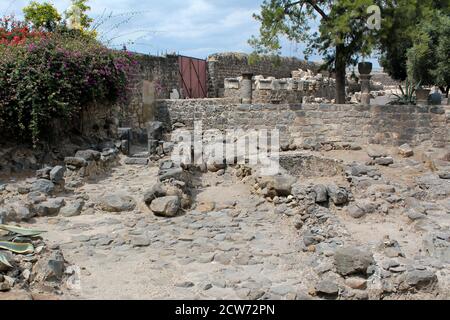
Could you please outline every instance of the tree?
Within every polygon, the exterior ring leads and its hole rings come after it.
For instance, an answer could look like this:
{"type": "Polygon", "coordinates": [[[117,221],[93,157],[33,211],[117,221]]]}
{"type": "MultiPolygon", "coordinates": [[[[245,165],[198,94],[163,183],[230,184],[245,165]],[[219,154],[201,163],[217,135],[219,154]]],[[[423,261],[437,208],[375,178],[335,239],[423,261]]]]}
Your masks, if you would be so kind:
{"type": "Polygon", "coordinates": [[[393,79],[403,81],[407,79],[407,51],[414,45],[414,40],[417,36],[417,27],[432,16],[432,13],[437,10],[446,10],[447,14],[449,9],[448,0],[385,0],[383,3],[383,21],[377,48],[380,54],[380,64],[384,69],[393,79]]]}
{"type": "Polygon", "coordinates": [[[33,0],[27,7],[23,8],[23,12],[25,17],[25,21],[31,24],[34,29],[44,29],[47,31],[53,31],[57,27],[61,20],[61,16],[56,9],[51,3],[45,2],[41,4],[33,0]]]}
{"type": "Polygon", "coordinates": [[[410,79],[425,85],[435,85],[439,86],[442,92],[448,95],[450,84],[450,42],[449,38],[450,30],[450,16],[444,14],[438,10],[432,12],[429,18],[424,20],[417,29],[416,36],[413,40],[413,46],[407,50],[407,67],[408,75],[410,79]]]}
{"type": "Polygon", "coordinates": [[[260,22],[260,35],[248,40],[258,54],[279,54],[281,47],[280,40],[282,35],[291,41],[307,43],[306,56],[315,51],[325,57],[325,65],[330,71],[335,73],[336,79],[336,103],[342,104],[346,102],[345,95],[346,66],[356,64],[358,56],[369,56],[374,45],[376,30],[368,29],[367,22],[371,14],[367,13],[367,9],[374,4],[374,0],[342,0],[338,1],[324,0],[303,0],[299,1],[287,0],[264,0],[260,14],[254,14],[254,18],[260,22]],[[312,31],[310,24],[312,20],[320,21],[318,31],[312,31]]]}

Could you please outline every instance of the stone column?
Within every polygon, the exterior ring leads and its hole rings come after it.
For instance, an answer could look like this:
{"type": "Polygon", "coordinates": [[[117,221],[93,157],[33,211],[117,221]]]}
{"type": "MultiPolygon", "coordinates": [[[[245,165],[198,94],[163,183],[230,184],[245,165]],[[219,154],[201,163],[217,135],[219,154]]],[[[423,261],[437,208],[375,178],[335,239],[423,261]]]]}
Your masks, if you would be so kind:
{"type": "Polygon", "coordinates": [[[253,74],[251,73],[243,73],[242,76],[243,78],[241,88],[241,95],[242,103],[245,104],[251,104],[252,102],[252,98],[253,84],[252,80],[253,74]]]}
{"type": "Polygon", "coordinates": [[[370,93],[370,83],[371,75],[365,75],[361,74],[360,76],[361,90],[361,103],[364,105],[370,105],[371,94],[370,93]]]}

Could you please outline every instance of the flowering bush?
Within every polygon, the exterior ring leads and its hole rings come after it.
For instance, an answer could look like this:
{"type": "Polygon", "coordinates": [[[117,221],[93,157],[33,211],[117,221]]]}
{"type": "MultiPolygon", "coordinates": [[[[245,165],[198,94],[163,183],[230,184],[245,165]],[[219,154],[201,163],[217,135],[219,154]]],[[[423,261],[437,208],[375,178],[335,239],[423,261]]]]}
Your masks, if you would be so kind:
{"type": "Polygon", "coordinates": [[[67,31],[63,33],[48,33],[43,37],[22,37],[20,41],[13,40],[0,46],[0,128],[21,139],[35,143],[47,137],[51,132],[50,124],[53,119],[62,119],[69,121],[78,114],[82,106],[98,101],[114,103],[118,101],[127,99],[130,79],[137,65],[132,55],[128,52],[110,50],[91,38],[83,36],[79,33],[67,31]]]}
{"type": "Polygon", "coordinates": [[[46,35],[42,32],[36,31],[30,31],[29,27],[26,23],[19,21],[15,20],[14,17],[7,17],[0,18],[0,45],[18,45],[23,44],[29,40],[34,40],[42,38],[46,35]]]}

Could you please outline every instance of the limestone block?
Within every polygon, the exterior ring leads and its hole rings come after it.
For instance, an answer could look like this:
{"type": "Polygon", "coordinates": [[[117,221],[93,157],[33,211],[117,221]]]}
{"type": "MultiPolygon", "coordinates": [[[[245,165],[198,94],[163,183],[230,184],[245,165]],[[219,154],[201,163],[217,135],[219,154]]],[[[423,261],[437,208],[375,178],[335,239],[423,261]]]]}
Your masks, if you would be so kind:
{"type": "Polygon", "coordinates": [[[227,78],[224,83],[225,89],[239,89],[240,87],[240,83],[238,79],[236,78],[227,78]]]}

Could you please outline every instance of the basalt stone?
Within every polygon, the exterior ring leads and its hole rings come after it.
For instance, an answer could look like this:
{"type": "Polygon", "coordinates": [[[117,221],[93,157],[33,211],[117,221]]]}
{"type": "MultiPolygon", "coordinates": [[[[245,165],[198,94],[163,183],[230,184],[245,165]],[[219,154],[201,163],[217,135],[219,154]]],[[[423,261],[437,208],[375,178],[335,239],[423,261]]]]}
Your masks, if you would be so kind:
{"type": "Polygon", "coordinates": [[[180,209],[180,200],[178,196],[168,196],[166,197],[158,198],[152,201],[150,207],[150,209],[156,214],[154,215],[165,217],[175,217],[178,213],[180,209]]]}
{"type": "Polygon", "coordinates": [[[75,157],[85,159],[83,160],[90,161],[99,161],[101,157],[101,152],[93,150],[79,150],[75,155],[75,157]]]}
{"type": "Polygon", "coordinates": [[[166,192],[162,183],[156,183],[145,193],[143,198],[144,202],[149,206],[154,199],[166,196],[166,192]]]}
{"type": "Polygon", "coordinates": [[[104,196],[100,200],[100,206],[104,211],[111,212],[118,212],[131,211],[135,209],[136,205],[136,201],[130,196],[122,194],[112,194],[104,196]]]}
{"type": "Polygon", "coordinates": [[[327,187],[328,194],[335,205],[342,205],[347,203],[348,201],[348,194],[346,190],[335,185],[331,185],[327,187]]]}
{"type": "Polygon", "coordinates": [[[367,275],[367,270],[370,265],[374,264],[374,260],[372,255],[370,252],[361,250],[355,247],[344,247],[336,250],[334,257],[334,262],[338,273],[344,276],[355,274],[367,275]]]}
{"type": "Polygon", "coordinates": [[[61,182],[64,178],[65,168],[61,166],[56,166],[52,169],[51,170],[49,174],[50,178],[50,179],[52,182],[57,183],[61,182]]]}
{"type": "Polygon", "coordinates": [[[65,164],[69,166],[72,166],[76,168],[80,168],[85,167],[89,164],[87,162],[84,158],[78,157],[66,157],[64,160],[65,164]]]}
{"type": "Polygon", "coordinates": [[[50,194],[54,191],[55,187],[54,183],[52,181],[44,179],[39,179],[32,183],[32,185],[30,191],[33,192],[40,192],[46,194],[50,194]]]}

